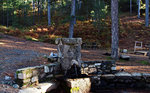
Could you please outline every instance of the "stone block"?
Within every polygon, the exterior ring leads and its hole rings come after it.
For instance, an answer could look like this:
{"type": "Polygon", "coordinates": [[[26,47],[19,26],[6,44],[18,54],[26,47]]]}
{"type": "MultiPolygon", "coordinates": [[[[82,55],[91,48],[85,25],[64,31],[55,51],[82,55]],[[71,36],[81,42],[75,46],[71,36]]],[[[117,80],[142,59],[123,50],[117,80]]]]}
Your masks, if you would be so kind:
{"type": "Polygon", "coordinates": [[[119,72],[115,74],[116,78],[120,79],[121,80],[127,79],[131,79],[132,75],[130,73],[124,72],[119,72]]]}
{"type": "Polygon", "coordinates": [[[66,79],[67,85],[70,89],[70,92],[73,93],[89,93],[91,88],[91,83],[90,78],[80,78],[76,79],[67,79],[67,81],[66,79]]]}
{"type": "Polygon", "coordinates": [[[108,79],[108,80],[116,78],[115,77],[115,75],[113,74],[105,74],[100,76],[102,77],[100,78],[104,79],[108,79]]]}
{"type": "Polygon", "coordinates": [[[16,74],[18,79],[24,79],[32,77],[32,71],[36,68],[32,67],[34,68],[31,67],[27,67],[29,68],[18,69],[16,72],[16,74]]]}
{"type": "Polygon", "coordinates": [[[131,73],[133,79],[140,80],[142,78],[142,74],[140,73],[131,73]]]}
{"type": "Polygon", "coordinates": [[[57,38],[55,42],[57,44],[61,44],[59,43],[63,44],[67,44],[69,45],[76,44],[80,44],[81,46],[82,42],[82,39],[80,38],[57,38]]]}
{"type": "Polygon", "coordinates": [[[120,77],[120,76],[125,77],[131,77],[131,74],[127,72],[119,72],[115,74],[115,76],[120,77]]]}

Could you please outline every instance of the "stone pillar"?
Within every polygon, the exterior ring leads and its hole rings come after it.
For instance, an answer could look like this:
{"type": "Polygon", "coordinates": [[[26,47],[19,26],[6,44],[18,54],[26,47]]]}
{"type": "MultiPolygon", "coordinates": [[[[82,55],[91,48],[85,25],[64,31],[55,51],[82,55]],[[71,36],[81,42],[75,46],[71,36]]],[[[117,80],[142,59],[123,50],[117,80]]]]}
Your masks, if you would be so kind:
{"type": "Polygon", "coordinates": [[[57,61],[61,63],[61,67],[64,72],[72,68],[71,67],[71,66],[76,65],[79,67],[81,67],[81,54],[80,50],[81,50],[82,39],[80,38],[58,38],[57,40],[56,38],[56,43],[58,46],[58,54],[59,60],[57,61]]]}

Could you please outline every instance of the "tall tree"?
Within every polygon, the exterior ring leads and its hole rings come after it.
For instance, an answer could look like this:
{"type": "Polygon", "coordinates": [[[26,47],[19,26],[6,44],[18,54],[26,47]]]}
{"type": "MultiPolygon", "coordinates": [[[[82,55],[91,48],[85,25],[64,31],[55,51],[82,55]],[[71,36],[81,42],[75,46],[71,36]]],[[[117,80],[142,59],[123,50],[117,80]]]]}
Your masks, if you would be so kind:
{"type": "Polygon", "coordinates": [[[40,18],[44,17],[43,16],[43,0],[40,0],[40,18]]]}
{"type": "Polygon", "coordinates": [[[146,8],[145,13],[146,13],[145,20],[145,26],[148,27],[149,25],[149,0],[145,0],[146,4],[146,8]]]}
{"type": "Polygon", "coordinates": [[[40,19],[40,0],[37,0],[38,13],[38,23],[40,19]]]}
{"type": "Polygon", "coordinates": [[[74,25],[76,21],[75,12],[76,0],[72,0],[71,3],[71,18],[69,30],[69,38],[73,38],[74,25]]]}
{"type": "Polygon", "coordinates": [[[32,0],[32,7],[33,11],[32,9],[33,13],[33,26],[35,23],[35,2],[36,1],[32,0]]]}
{"type": "Polygon", "coordinates": [[[5,19],[4,15],[5,17],[4,6],[4,1],[1,2],[3,2],[2,5],[2,10],[3,12],[2,19],[3,17],[2,21],[3,26],[5,23],[5,19]]]}
{"type": "Polygon", "coordinates": [[[7,0],[6,4],[7,6],[7,23],[6,25],[8,28],[9,24],[9,10],[8,6],[9,8],[8,4],[8,0],[7,0]]]}
{"type": "Polygon", "coordinates": [[[138,8],[138,18],[140,18],[140,9],[141,3],[140,5],[140,0],[137,0],[138,8]]]}
{"type": "Polygon", "coordinates": [[[50,9],[51,11],[50,7],[51,9],[50,4],[50,0],[48,0],[48,26],[52,25],[51,24],[51,14],[50,11],[51,13],[50,9]]]}
{"type": "Polygon", "coordinates": [[[132,0],[130,0],[130,16],[132,13],[132,0]]]}
{"type": "Polygon", "coordinates": [[[118,32],[118,0],[111,0],[111,19],[112,23],[111,27],[112,37],[111,52],[111,57],[115,59],[116,61],[118,58],[118,47],[119,43],[118,32]]]}

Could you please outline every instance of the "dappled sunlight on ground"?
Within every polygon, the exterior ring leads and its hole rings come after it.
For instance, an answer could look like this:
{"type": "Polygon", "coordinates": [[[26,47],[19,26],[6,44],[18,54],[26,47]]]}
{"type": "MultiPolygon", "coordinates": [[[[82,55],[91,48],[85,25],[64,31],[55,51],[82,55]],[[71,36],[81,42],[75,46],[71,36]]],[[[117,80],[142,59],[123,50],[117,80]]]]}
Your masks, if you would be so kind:
{"type": "Polygon", "coordinates": [[[52,51],[57,51],[57,49],[44,47],[38,47],[41,49],[52,51]]]}
{"type": "Polygon", "coordinates": [[[23,40],[21,41],[16,39],[10,38],[12,39],[6,38],[2,39],[4,38],[0,39],[0,47],[3,48],[1,47],[6,48],[12,48],[17,49],[28,50],[32,50],[40,52],[50,53],[52,51],[56,51],[57,50],[55,45],[48,44],[40,42],[35,42],[23,40]]]}

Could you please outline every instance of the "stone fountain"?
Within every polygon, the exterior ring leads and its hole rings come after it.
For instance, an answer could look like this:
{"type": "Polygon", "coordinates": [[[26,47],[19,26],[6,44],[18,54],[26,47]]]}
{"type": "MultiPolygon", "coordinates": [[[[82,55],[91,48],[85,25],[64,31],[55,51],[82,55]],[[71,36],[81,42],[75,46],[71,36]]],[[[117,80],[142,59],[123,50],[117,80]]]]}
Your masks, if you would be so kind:
{"type": "Polygon", "coordinates": [[[56,44],[58,44],[58,62],[60,62],[62,71],[63,72],[66,77],[67,75],[67,77],[71,75],[72,76],[77,76],[81,74],[80,71],[81,73],[80,69],[81,71],[81,51],[80,53],[81,49],[82,39],[80,38],[59,38],[56,40],[56,44]]]}
{"type": "MultiPolygon", "coordinates": [[[[57,50],[57,54],[56,54],[50,58],[51,63],[47,65],[38,66],[19,69],[16,72],[16,81],[21,88],[25,88],[33,86],[39,86],[35,89],[39,92],[33,92],[36,93],[43,93],[51,91],[52,89],[56,89],[59,93],[59,91],[57,88],[61,87],[61,88],[66,91],[61,93],[89,93],[90,90],[93,89],[95,90],[95,86],[99,88],[97,89],[104,88],[108,88],[112,87],[117,88],[121,86],[126,87],[142,87],[142,86],[146,87],[150,86],[150,74],[144,73],[135,73],[121,72],[117,72],[116,69],[115,61],[110,60],[110,61],[106,60],[94,61],[82,61],[81,58],[81,49],[82,39],[80,38],[58,38],[57,40],[56,38],[56,43],[58,46],[57,50]],[[45,81],[48,82],[54,81],[52,83],[44,84],[44,90],[43,88],[40,84],[45,81]]],[[[19,92],[22,93],[27,93],[25,92],[19,92]]],[[[30,90],[26,90],[24,91],[28,91],[30,90]]],[[[51,92],[49,93],[54,93],[52,92],[51,92]]]]}

